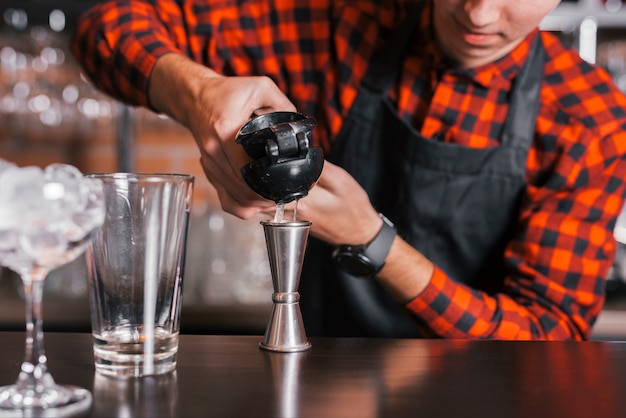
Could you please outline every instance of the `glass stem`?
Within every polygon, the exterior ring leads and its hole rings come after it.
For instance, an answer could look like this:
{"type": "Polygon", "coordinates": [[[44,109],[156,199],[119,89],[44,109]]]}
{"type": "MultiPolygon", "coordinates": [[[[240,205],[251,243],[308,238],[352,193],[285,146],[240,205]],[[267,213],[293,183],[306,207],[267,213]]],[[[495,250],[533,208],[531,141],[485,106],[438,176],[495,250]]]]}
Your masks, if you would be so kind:
{"type": "Polygon", "coordinates": [[[40,390],[44,388],[40,385],[50,378],[47,372],[47,359],[45,353],[43,341],[42,302],[43,288],[44,280],[46,276],[46,272],[32,272],[32,274],[24,275],[22,279],[25,293],[26,321],[25,357],[21,367],[21,371],[18,380],[18,384],[34,387],[35,390],[40,390]]]}

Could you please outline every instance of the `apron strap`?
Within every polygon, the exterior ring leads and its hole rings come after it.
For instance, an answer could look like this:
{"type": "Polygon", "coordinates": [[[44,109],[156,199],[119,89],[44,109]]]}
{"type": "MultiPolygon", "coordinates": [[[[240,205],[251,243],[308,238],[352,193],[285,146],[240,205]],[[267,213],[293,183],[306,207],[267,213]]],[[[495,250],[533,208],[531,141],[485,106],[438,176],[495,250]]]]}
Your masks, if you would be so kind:
{"type": "Polygon", "coordinates": [[[538,33],[531,47],[527,61],[520,71],[515,80],[511,90],[513,92],[501,138],[501,145],[529,149],[534,138],[535,125],[540,103],[540,91],[542,85],[544,65],[547,59],[540,33],[538,33]]]}

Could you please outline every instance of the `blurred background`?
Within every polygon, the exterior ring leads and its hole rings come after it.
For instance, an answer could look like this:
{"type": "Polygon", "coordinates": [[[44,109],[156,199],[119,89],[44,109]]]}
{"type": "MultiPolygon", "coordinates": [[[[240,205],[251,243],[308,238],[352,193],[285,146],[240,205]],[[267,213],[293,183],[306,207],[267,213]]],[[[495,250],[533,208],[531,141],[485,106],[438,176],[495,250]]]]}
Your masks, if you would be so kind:
{"type": "MultiPolygon", "coordinates": [[[[0,8],[0,157],[21,166],[32,165],[44,167],[57,161],[73,165],[85,173],[123,171],[190,173],[196,177],[187,251],[183,300],[182,331],[205,333],[263,333],[271,308],[272,287],[262,227],[258,220],[242,221],[221,211],[215,192],[203,175],[196,145],[188,131],[173,121],[144,109],[126,107],[99,92],[84,78],[68,47],[69,39],[76,17],[97,1],[61,0],[1,0],[0,8]]],[[[71,264],[54,271],[45,282],[44,308],[44,327],[52,330],[90,330],[84,257],[71,264]]],[[[24,310],[20,279],[9,269],[0,270],[0,329],[24,329],[24,310]]]]}
{"type": "MultiPolygon", "coordinates": [[[[66,0],[1,0],[0,5],[0,157],[22,166],[33,165],[42,167],[59,162],[75,165],[84,173],[122,171],[190,173],[196,176],[192,215],[190,223],[183,298],[182,329],[183,333],[262,334],[270,314],[272,287],[263,232],[258,220],[242,221],[221,211],[215,192],[202,173],[194,140],[185,129],[171,120],[144,109],[127,107],[98,92],[84,77],[68,48],[69,38],[78,15],[98,1],[66,0]]],[[[626,0],[575,0],[562,2],[542,24],[543,29],[553,31],[567,43],[578,49],[582,57],[603,66],[611,73],[622,90],[626,91],[626,0]]],[[[43,307],[44,328],[48,330],[90,331],[84,257],[53,272],[46,281],[43,307]]],[[[626,245],[620,244],[616,263],[607,280],[607,304],[594,333],[594,339],[626,339],[626,245]]],[[[0,329],[24,330],[24,302],[19,278],[9,270],[0,268],[0,329]]]]}

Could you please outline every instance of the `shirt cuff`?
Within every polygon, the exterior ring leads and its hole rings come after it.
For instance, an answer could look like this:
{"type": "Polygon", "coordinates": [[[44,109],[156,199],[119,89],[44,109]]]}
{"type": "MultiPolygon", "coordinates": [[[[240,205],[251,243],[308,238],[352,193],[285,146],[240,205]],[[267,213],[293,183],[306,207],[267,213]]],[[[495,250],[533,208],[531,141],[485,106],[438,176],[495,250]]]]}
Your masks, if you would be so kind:
{"type": "Polygon", "coordinates": [[[138,43],[134,43],[127,46],[126,51],[122,51],[123,55],[132,59],[131,63],[138,76],[134,81],[132,72],[122,79],[122,83],[128,81],[130,85],[122,86],[122,91],[130,93],[128,99],[132,101],[137,101],[139,105],[152,109],[148,99],[148,93],[150,78],[155,65],[158,59],[164,55],[171,53],[181,54],[181,52],[175,48],[164,45],[160,45],[149,52],[145,50],[143,46],[138,43]],[[135,89],[131,81],[139,82],[135,85],[140,89],[135,89]]]}
{"type": "Polygon", "coordinates": [[[438,336],[450,338],[467,338],[474,333],[487,331],[489,324],[479,318],[475,318],[470,312],[476,307],[476,295],[469,289],[458,284],[439,268],[435,266],[433,274],[429,283],[420,295],[405,305],[407,309],[420,318],[427,327],[438,336]]]}
{"type": "Polygon", "coordinates": [[[426,321],[435,320],[440,314],[434,310],[432,306],[440,295],[443,295],[442,290],[445,288],[447,280],[450,280],[444,272],[435,265],[430,281],[420,294],[406,305],[409,310],[419,316],[426,321]]]}

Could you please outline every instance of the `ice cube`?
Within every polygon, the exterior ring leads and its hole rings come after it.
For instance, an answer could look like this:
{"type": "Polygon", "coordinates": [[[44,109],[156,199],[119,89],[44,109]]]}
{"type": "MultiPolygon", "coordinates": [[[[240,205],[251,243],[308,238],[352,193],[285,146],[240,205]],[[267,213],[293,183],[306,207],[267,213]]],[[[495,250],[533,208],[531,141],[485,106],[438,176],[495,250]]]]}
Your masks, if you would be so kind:
{"type": "Polygon", "coordinates": [[[45,168],[44,173],[45,180],[44,191],[44,196],[49,202],[51,210],[63,213],[69,215],[69,213],[78,210],[81,205],[80,198],[80,186],[83,176],[81,172],[76,167],[65,164],[51,164],[45,168]]]}
{"type": "Polygon", "coordinates": [[[68,241],[60,227],[56,222],[51,224],[45,224],[40,227],[32,227],[24,229],[20,237],[21,249],[38,264],[44,266],[56,266],[68,248],[68,241]]]}
{"type": "Polygon", "coordinates": [[[11,250],[0,250],[0,265],[7,267],[19,274],[28,273],[32,267],[33,263],[32,259],[27,255],[23,251],[20,246],[16,248],[11,250]]]}
{"type": "Polygon", "coordinates": [[[46,217],[47,208],[43,194],[43,189],[44,179],[43,170],[37,167],[10,167],[0,173],[0,196],[2,200],[2,204],[0,204],[0,230],[13,229],[20,229],[26,224],[37,222],[42,222],[46,217]]]}
{"type": "Polygon", "coordinates": [[[104,222],[104,197],[103,186],[100,180],[85,178],[77,168],[66,164],[52,164],[43,170],[37,167],[19,167],[0,159],[0,264],[7,266],[18,272],[22,271],[27,272],[35,264],[49,267],[58,266],[60,262],[67,262],[66,257],[71,245],[75,254],[85,248],[81,245],[76,247],[76,242],[82,240],[94,229],[104,222]]]}
{"type": "Polygon", "coordinates": [[[68,235],[72,241],[76,241],[82,238],[94,229],[100,226],[104,221],[105,213],[103,184],[99,179],[85,178],[81,181],[80,188],[80,199],[83,204],[80,210],[71,214],[71,220],[78,229],[73,235],[68,235]]]}

